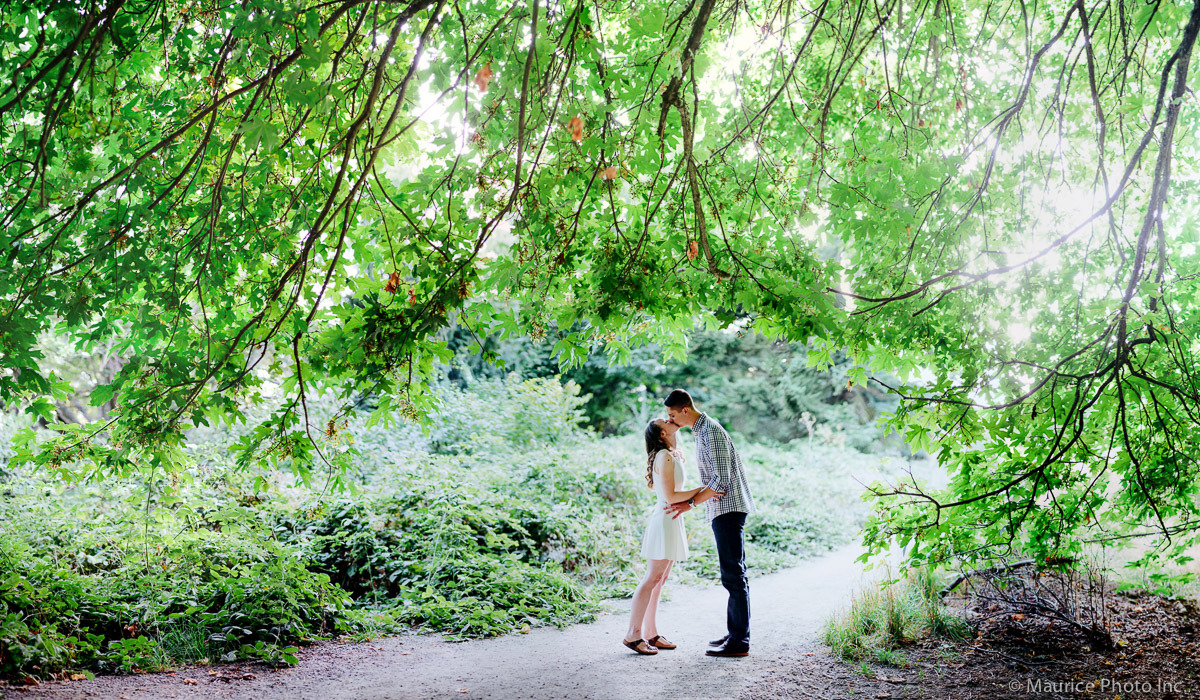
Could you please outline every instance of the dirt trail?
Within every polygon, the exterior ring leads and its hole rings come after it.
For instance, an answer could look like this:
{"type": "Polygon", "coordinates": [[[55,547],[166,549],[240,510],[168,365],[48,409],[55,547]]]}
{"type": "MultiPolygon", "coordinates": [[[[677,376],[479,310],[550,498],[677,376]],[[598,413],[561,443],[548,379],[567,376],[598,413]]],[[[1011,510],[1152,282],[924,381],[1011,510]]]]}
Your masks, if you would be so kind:
{"type": "Polygon", "coordinates": [[[667,585],[671,598],[660,606],[660,631],[680,647],[651,657],[637,656],[620,645],[627,623],[628,601],[618,601],[596,623],[576,625],[563,630],[549,628],[487,640],[450,644],[435,636],[394,637],[356,645],[325,643],[303,651],[299,667],[274,671],[243,664],[213,668],[189,668],[172,675],[161,674],[48,684],[9,696],[13,698],[99,698],[105,700],[156,698],[262,698],[332,700],[452,698],[632,698],[636,697],[729,698],[784,671],[810,652],[816,665],[832,663],[817,645],[822,620],[847,602],[851,593],[864,581],[879,576],[854,561],[859,549],[848,548],[805,561],[796,567],[751,580],[752,627],[751,656],[738,659],[705,658],[706,641],[724,633],[725,592],[720,586],[687,587],[667,585]]]}

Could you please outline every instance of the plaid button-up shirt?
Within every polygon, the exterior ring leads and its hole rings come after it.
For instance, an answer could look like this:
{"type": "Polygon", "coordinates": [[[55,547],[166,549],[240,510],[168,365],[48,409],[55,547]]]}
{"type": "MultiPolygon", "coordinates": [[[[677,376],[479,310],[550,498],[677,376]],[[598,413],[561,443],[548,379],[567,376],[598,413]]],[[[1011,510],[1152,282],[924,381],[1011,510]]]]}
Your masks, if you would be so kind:
{"type": "Polygon", "coordinates": [[[694,433],[701,481],[710,489],[726,493],[722,498],[706,500],[706,514],[709,522],[720,515],[731,512],[754,513],[755,509],[740,457],[728,434],[720,424],[702,412],[692,427],[694,433]]]}

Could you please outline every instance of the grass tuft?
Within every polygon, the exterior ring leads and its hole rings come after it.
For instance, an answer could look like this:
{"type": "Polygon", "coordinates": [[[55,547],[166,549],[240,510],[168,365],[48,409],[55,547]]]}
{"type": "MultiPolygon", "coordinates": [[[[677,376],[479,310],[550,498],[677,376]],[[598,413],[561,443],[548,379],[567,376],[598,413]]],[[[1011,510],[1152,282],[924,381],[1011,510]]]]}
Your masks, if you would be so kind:
{"type": "Polygon", "coordinates": [[[965,621],[940,602],[936,578],[927,570],[918,570],[899,581],[871,586],[854,595],[849,606],[826,622],[822,638],[836,656],[848,661],[904,667],[909,664],[902,648],[922,638],[933,637],[961,640],[969,635],[969,629],[965,621]]]}

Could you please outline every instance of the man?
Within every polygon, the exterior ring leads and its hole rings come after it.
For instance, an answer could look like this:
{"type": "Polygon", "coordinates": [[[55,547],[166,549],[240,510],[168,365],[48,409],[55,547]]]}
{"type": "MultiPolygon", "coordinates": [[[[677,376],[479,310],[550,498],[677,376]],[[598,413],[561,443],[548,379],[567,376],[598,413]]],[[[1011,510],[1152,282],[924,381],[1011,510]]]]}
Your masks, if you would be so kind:
{"type": "Polygon", "coordinates": [[[688,501],[667,505],[665,509],[676,517],[702,502],[706,502],[706,513],[714,534],[720,564],[721,580],[729,595],[727,610],[727,635],[711,642],[706,655],[720,657],[747,656],[749,648],[749,604],[743,534],[747,515],[755,511],[741,460],[728,434],[718,422],[706,414],[697,411],[689,393],[682,390],[673,390],[664,402],[672,421],[682,427],[690,427],[695,435],[698,469],[705,489],[688,501]]]}

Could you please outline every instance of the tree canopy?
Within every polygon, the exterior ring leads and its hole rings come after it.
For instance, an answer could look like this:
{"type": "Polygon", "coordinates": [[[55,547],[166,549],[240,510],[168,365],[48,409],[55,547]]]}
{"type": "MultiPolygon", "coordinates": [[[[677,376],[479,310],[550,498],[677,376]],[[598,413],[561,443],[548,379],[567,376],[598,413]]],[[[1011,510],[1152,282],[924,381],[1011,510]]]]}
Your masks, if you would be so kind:
{"type": "Polygon", "coordinates": [[[1200,3],[1108,1],[1061,3],[998,0],[619,0],[499,2],[492,0],[253,0],[80,0],[3,6],[0,25],[6,83],[0,93],[0,197],[0,400],[49,418],[65,383],[39,364],[38,339],[53,331],[83,348],[106,344],[124,359],[114,380],[93,390],[91,401],[114,406],[102,422],[60,426],[60,438],[20,444],[25,456],[65,473],[123,473],[146,463],[175,468],[187,426],[242,418],[245,407],[274,398],[279,408],[243,444],[243,460],[284,459],[301,471],[326,459],[321,435],[338,432],[338,416],[315,426],[307,406],[316,392],[379,396],[379,415],[417,417],[431,406],[427,388],[454,324],[477,337],[524,334],[549,339],[564,366],[600,351],[623,363],[634,348],[653,341],[682,356],[694,319],[812,345],[809,361],[820,367],[847,348],[856,385],[880,371],[902,378],[894,424],[914,447],[935,451],[954,476],[944,493],[907,483],[876,488],[887,499],[866,533],[875,546],[898,537],[916,558],[983,557],[1021,548],[1048,557],[1070,555],[1087,539],[1128,536],[1144,526],[1181,545],[1197,525],[1198,328],[1196,100],[1187,83],[1200,23],[1200,3]]]}

